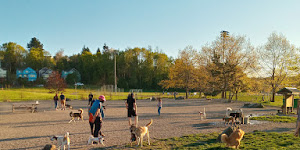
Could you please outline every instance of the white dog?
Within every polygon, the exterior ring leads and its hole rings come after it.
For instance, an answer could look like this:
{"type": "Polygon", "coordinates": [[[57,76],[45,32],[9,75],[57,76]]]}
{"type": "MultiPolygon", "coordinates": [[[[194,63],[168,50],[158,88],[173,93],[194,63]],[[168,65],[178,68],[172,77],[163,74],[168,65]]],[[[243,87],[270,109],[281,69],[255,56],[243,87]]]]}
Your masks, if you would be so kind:
{"type": "Polygon", "coordinates": [[[102,136],[97,137],[93,137],[91,134],[88,141],[88,145],[93,144],[93,142],[101,143],[104,147],[105,146],[104,143],[104,137],[102,136]]]}
{"type": "Polygon", "coordinates": [[[53,136],[51,139],[51,141],[55,140],[57,141],[58,149],[60,148],[61,150],[65,150],[65,145],[66,145],[68,146],[68,150],[70,149],[70,143],[69,132],[67,132],[66,135],[62,136],[53,136]]]}
{"type": "Polygon", "coordinates": [[[204,106],[204,111],[203,112],[199,111],[200,120],[206,119],[206,115],[205,108],[204,106]]]}

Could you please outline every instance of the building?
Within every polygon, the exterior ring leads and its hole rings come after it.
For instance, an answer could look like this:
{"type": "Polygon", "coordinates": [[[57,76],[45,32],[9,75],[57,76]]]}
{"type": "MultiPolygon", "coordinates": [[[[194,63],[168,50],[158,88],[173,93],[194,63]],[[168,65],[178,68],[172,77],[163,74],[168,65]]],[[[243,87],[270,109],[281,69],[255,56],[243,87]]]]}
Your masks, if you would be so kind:
{"type": "Polygon", "coordinates": [[[42,79],[47,80],[52,73],[52,70],[47,68],[48,67],[45,67],[40,70],[39,71],[39,78],[44,78],[42,79]]]}
{"type": "Polygon", "coordinates": [[[1,60],[0,62],[0,77],[1,79],[5,79],[7,74],[7,71],[1,68],[1,60]]]}
{"type": "Polygon", "coordinates": [[[61,77],[65,79],[66,79],[69,74],[71,74],[76,73],[77,75],[78,81],[82,80],[81,79],[81,76],[79,72],[74,68],[73,68],[68,71],[64,71],[63,69],[61,77]]]}
{"type": "Polygon", "coordinates": [[[27,67],[27,68],[23,70],[19,69],[17,69],[16,73],[16,77],[19,78],[28,78],[28,81],[36,81],[37,77],[37,75],[36,71],[29,67],[27,67]]]}

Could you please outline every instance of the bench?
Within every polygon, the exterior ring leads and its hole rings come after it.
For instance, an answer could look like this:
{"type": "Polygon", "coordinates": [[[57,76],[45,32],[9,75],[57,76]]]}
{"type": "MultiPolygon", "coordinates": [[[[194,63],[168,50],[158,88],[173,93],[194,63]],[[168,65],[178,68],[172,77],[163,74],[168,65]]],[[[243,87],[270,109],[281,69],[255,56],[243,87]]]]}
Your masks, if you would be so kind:
{"type": "Polygon", "coordinates": [[[37,112],[37,105],[39,105],[39,103],[16,103],[12,104],[12,111],[14,114],[15,110],[30,110],[31,112],[32,113],[37,112]]]}

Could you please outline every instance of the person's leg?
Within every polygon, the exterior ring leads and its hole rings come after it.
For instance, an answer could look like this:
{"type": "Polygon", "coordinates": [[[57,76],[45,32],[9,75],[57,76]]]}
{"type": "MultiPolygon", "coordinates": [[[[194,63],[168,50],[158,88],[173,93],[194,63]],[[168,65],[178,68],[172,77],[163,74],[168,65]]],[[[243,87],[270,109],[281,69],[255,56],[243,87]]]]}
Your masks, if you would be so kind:
{"type": "Polygon", "coordinates": [[[138,116],[135,116],[135,126],[138,126],[138,116]]]}
{"type": "Polygon", "coordinates": [[[91,135],[95,134],[94,133],[93,126],[94,128],[94,123],[89,122],[91,130],[91,135]]]}
{"type": "Polygon", "coordinates": [[[159,106],[158,111],[159,116],[160,114],[161,106],[160,108],[159,106]]]}
{"type": "Polygon", "coordinates": [[[130,127],[132,125],[131,121],[131,117],[128,117],[129,125],[130,127]]]}
{"type": "Polygon", "coordinates": [[[101,125],[100,122],[100,117],[96,117],[95,124],[94,137],[98,137],[101,126],[100,128],[101,125]]]}
{"type": "Polygon", "coordinates": [[[57,101],[53,101],[55,102],[55,109],[57,109],[57,101]]]}

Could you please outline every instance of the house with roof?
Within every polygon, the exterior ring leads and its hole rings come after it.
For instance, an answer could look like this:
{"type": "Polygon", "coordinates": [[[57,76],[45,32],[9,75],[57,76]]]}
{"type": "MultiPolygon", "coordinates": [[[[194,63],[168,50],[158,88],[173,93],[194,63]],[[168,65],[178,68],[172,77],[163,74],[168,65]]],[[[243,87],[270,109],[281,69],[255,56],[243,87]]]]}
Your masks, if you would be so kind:
{"type": "Polygon", "coordinates": [[[0,79],[5,79],[7,74],[7,71],[1,68],[1,60],[0,63],[0,79]]]}
{"type": "Polygon", "coordinates": [[[42,79],[47,80],[52,73],[52,70],[47,68],[48,67],[45,67],[40,70],[39,71],[39,78],[44,78],[42,79]]]}
{"type": "Polygon", "coordinates": [[[28,81],[36,81],[37,77],[37,75],[36,71],[29,67],[27,67],[27,68],[23,70],[19,69],[17,69],[16,73],[16,77],[19,78],[28,78],[28,81]]]}
{"type": "Polygon", "coordinates": [[[80,71],[78,71],[74,68],[73,68],[68,71],[64,71],[63,69],[61,77],[65,79],[66,79],[69,74],[71,74],[76,73],[79,80],[80,82],[81,77],[80,73],[78,72],[80,71]]]}

